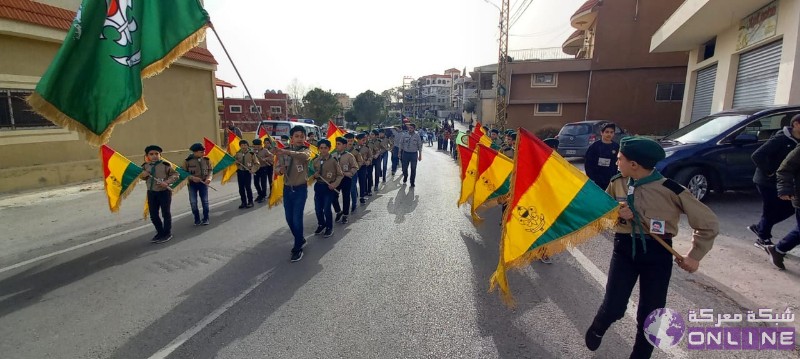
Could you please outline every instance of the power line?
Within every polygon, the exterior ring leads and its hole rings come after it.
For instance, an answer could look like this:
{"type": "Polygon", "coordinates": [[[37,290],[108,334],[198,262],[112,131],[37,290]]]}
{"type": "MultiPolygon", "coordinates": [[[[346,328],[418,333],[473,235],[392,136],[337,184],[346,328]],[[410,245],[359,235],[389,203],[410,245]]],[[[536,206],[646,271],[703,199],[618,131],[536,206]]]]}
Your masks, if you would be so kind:
{"type": "Polygon", "coordinates": [[[533,2],[533,0],[530,0],[522,11],[517,18],[516,18],[510,23],[510,27],[514,25],[522,16],[527,10],[533,2]]]}

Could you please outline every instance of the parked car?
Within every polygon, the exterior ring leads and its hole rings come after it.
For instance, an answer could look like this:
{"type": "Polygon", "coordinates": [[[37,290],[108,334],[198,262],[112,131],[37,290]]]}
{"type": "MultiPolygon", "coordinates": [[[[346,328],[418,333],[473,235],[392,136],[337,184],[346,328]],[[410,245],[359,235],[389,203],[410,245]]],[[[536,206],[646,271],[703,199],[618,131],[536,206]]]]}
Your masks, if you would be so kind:
{"type": "Polygon", "coordinates": [[[317,138],[323,138],[327,133],[322,131],[318,126],[304,122],[284,121],[270,120],[260,121],[255,133],[259,133],[260,129],[264,128],[269,135],[275,137],[279,137],[284,135],[288,136],[291,128],[297,125],[305,127],[308,133],[315,133],[317,138]]]}
{"type": "MultiPolygon", "coordinates": [[[[565,124],[555,138],[559,141],[557,152],[563,157],[584,157],[589,146],[593,143],[601,139],[602,125],[610,121],[584,121],[565,124]]],[[[618,142],[622,137],[626,136],[625,131],[617,126],[614,141],[618,142]]]]}
{"type": "Polygon", "coordinates": [[[685,186],[697,199],[706,200],[710,191],[722,193],[727,190],[738,189],[750,189],[754,187],[752,180],[755,170],[755,165],[751,159],[752,153],[775,133],[788,126],[792,117],[800,112],[800,106],[783,106],[753,108],[725,111],[702,118],[679,129],[659,140],[666,153],[667,157],[655,166],[665,176],[671,178],[685,186]]]}

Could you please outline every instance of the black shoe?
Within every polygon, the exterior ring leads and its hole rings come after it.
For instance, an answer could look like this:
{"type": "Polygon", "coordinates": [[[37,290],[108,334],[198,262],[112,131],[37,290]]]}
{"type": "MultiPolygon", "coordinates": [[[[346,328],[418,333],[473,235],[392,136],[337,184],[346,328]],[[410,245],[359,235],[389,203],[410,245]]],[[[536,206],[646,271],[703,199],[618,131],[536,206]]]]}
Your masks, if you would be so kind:
{"type": "Polygon", "coordinates": [[[757,239],[753,246],[755,246],[766,250],[766,246],[770,245],[774,245],[770,238],[766,238],[768,239],[763,239],[757,229],[757,226],[755,224],[745,227],[751,232],[756,235],[757,239]]]}
{"type": "Polygon", "coordinates": [[[152,243],[159,243],[159,242],[162,237],[162,235],[160,234],[156,234],[151,240],[152,243]]]}
{"type": "Polygon", "coordinates": [[[291,262],[297,262],[301,260],[303,256],[303,252],[301,249],[301,251],[293,253],[292,252],[291,258],[291,262]]]}
{"type": "Polygon", "coordinates": [[[205,219],[200,223],[204,226],[206,226],[210,224],[209,219],[205,219]]]}
{"type": "Polygon", "coordinates": [[[377,186],[374,187],[374,192],[378,192],[379,191],[379,187],[377,186]]]}
{"type": "Polygon", "coordinates": [[[199,220],[195,220],[194,225],[194,226],[198,226],[201,225],[201,221],[199,220]]]}
{"type": "Polygon", "coordinates": [[[366,199],[364,198],[360,198],[360,202],[361,204],[365,204],[366,203],[366,199]]]}
{"type": "Polygon", "coordinates": [[[166,242],[172,239],[173,237],[174,236],[170,233],[160,237],[158,240],[153,242],[154,243],[158,244],[166,242]]]}
{"type": "Polygon", "coordinates": [[[369,192],[365,195],[369,197],[373,196],[373,193],[372,192],[369,192]]]}
{"type": "Polygon", "coordinates": [[[329,228],[325,230],[324,234],[324,238],[326,238],[331,237],[333,233],[333,229],[331,228],[329,228]]]}
{"type": "Polygon", "coordinates": [[[256,199],[255,202],[259,203],[263,203],[264,202],[264,198],[260,197],[256,199]]]}
{"type": "Polygon", "coordinates": [[[347,224],[348,222],[348,216],[346,215],[345,214],[342,218],[340,223],[343,224],[347,224]]]}
{"type": "Polygon", "coordinates": [[[603,335],[597,333],[591,326],[587,331],[585,337],[585,344],[587,348],[591,351],[596,351],[599,347],[602,341],[603,335]]]}
{"type": "Polygon", "coordinates": [[[407,178],[405,177],[403,177],[403,181],[402,181],[404,185],[407,181],[407,178]]]}
{"type": "Polygon", "coordinates": [[[415,186],[415,184],[413,183],[409,186],[412,188],[416,187],[415,186]]]}
{"type": "Polygon", "coordinates": [[[314,232],[315,235],[322,234],[325,229],[326,228],[322,225],[318,225],[318,226],[314,232]]]}
{"type": "Polygon", "coordinates": [[[343,215],[343,213],[341,212],[337,212],[336,215],[334,223],[335,221],[335,223],[339,223],[343,215]]]}
{"type": "Polygon", "coordinates": [[[781,270],[785,270],[786,268],[784,264],[784,260],[785,254],[779,253],[774,245],[770,245],[765,247],[766,250],[769,254],[771,258],[771,263],[781,270]]]}
{"type": "Polygon", "coordinates": [[[248,208],[247,207],[247,205],[245,203],[243,203],[237,208],[242,209],[248,208]]]}
{"type": "Polygon", "coordinates": [[[250,208],[254,207],[254,203],[253,202],[249,202],[246,207],[246,208],[250,208]]]}

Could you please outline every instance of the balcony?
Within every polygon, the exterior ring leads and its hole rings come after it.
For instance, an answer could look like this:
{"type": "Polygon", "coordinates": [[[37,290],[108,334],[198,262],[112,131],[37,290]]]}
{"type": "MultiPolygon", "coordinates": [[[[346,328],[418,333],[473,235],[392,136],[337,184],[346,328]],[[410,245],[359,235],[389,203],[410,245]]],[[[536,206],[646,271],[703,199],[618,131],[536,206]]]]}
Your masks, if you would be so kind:
{"type": "Polygon", "coordinates": [[[480,98],[483,99],[489,99],[496,98],[496,89],[491,89],[487,90],[481,90],[480,93],[480,98]]]}
{"type": "Polygon", "coordinates": [[[574,13],[570,20],[572,27],[573,27],[579,30],[588,30],[593,24],[597,17],[597,8],[602,5],[602,0],[588,0],[574,13]]]}
{"type": "Polygon", "coordinates": [[[509,50],[509,56],[511,56],[514,62],[525,61],[540,61],[553,60],[576,59],[586,59],[591,58],[591,47],[589,46],[579,45],[581,46],[568,46],[549,48],[541,48],[514,50],[509,50]]]}

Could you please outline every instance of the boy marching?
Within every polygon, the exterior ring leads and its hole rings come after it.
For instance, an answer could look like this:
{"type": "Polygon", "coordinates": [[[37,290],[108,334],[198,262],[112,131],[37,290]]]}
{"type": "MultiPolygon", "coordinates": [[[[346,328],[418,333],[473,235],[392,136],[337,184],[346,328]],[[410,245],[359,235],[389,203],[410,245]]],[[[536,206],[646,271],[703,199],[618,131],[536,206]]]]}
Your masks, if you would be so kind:
{"type": "Polygon", "coordinates": [[[324,232],[324,237],[327,238],[333,234],[333,217],[331,208],[333,199],[338,195],[336,190],[343,178],[343,173],[338,162],[331,156],[330,151],[331,143],[326,139],[318,141],[317,146],[319,150],[319,155],[313,160],[314,176],[316,180],[314,187],[315,194],[314,197],[315,210],[318,224],[315,234],[320,234],[324,232]]]}
{"type": "Polygon", "coordinates": [[[158,233],[150,240],[154,243],[162,243],[168,241],[173,238],[171,231],[172,224],[171,209],[171,197],[172,193],[170,185],[179,178],[179,174],[174,170],[170,164],[161,159],[162,148],[156,145],[150,145],[145,148],[145,152],[147,161],[142,166],[143,171],[139,178],[145,180],[147,187],[147,200],[151,221],[158,233]]]}
{"type": "MultiPolygon", "coordinates": [[[[335,152],[332,156],[337,160],[343,173],[343,178],[337,188],[342,196],[342,204],[340,208],[338,194],[336,194],[332,203],[334,209],[336,213],[335,222],[344,224],[348,223],[348,216],[350,212],[351,206],[351,187],[354,186],[354,180],[356,177],[359,166],[356,158],[351,152],[351,146],[347,145],[348,140],[343,137],[336,137],[337,144],[335,152]]],[[[352,197],[354,202],[356,197],[352,197]]]]}
{"type": "Polygon", "coordinates": [[[254,179],[255,185],[258,195],[255,200],[256,202],[261,203],[264,201],[267,196],[267,184],[269,183],[270,194],[271,192],[271,186],[273,170],[274,155],[264,146],[262,146],[262,139],[253,139],[254,152],[259,164],[259,166],[255,173],[254,179]]]}
{"type": "Polygon", "coordinates": [[[276,164],[276,170],[279,175],[284,175],[285,181],[283,192],[283,201],[286,220],[294,238],[294,245],[291,252],[291,261],[296,262],[302,259],[304,246],[306,242],[303,233],[303,210],[308,196],[307,184],[308,164],[310,156],[310,150],[304,146],[306,139],[306,129],[302,126],[294,126],[290,131],[290,140],[291,146],[285,149],[276,148],[275,153],[278,157],[279,163],[276,164]]]}
{"type": "Polygon", "coordinates": [[[249,147],[249,143],[245,140],[239,140],[240,150],[235,156],[238,168],[237,171],[237,178],[241,203],[238,209],[250,208],[254,206],[253,199],[252,185],[253,175],[260,166],[256,155],[249,147]]]}
{"type": "Polygon", "coordinates": [[[190,148],[191,153],[186,159],[183,168],[190,174],[188,186],[190,205],[194,220],[194,225],[209,225],[209,210],[208,189],[212,179],[213,171],[213,167],[209,158],[204,155],[204,146],[200,143],[195,143],[190,148]],[[197,196],[199,195],[203,211],[203,216],[201,221],[197,196]]]}

